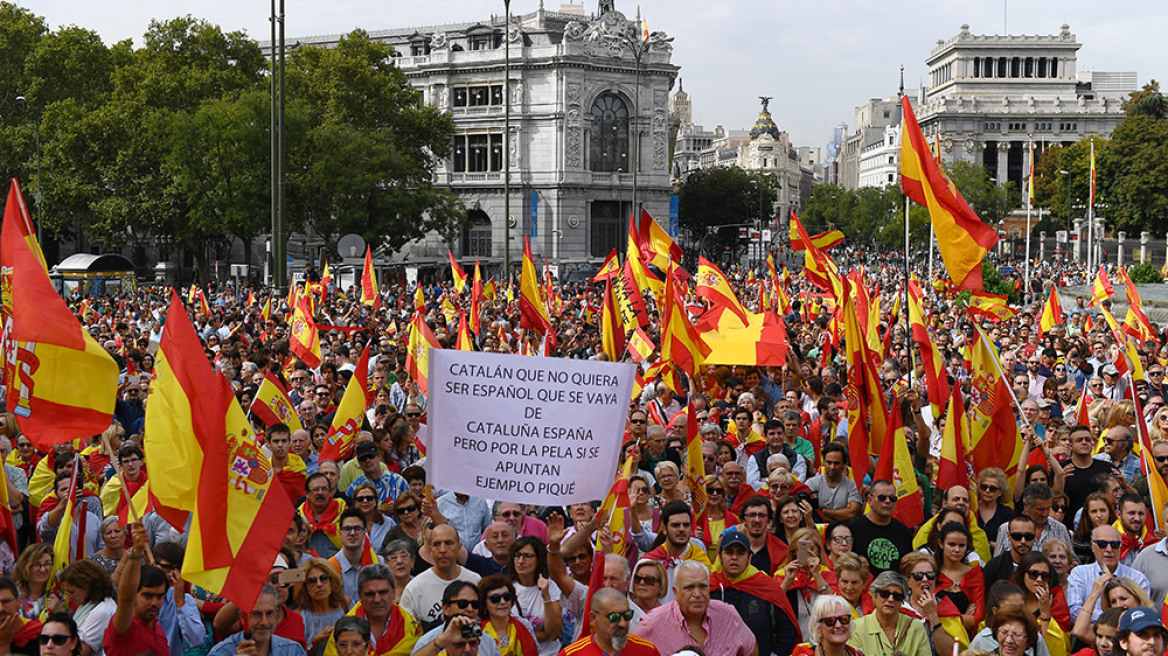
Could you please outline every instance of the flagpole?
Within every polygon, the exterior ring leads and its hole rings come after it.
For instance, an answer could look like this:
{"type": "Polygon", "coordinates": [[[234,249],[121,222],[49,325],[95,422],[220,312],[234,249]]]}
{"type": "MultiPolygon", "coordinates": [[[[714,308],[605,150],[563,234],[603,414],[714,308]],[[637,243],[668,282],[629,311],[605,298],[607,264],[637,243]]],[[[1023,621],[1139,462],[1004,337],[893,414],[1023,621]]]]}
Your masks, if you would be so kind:
{"type": "Polygon", "coordinates": [[[1090,170],[1088,216],[1088,243],[1087,266],[1088,271],[1092,270],[1098,264],[1093,262],[1095,236],[1094,235],[1094,219],[1093,212],[1095,200],[1095,163],[1094,144],[1091,140],[1090,162],[1091,166],[1090,170]]]}
{"type": "MultiPolygon", "coordinates": [[[[910,235],[909,231],[910,207],[910,198],[905,194],[904,199],[905,210],[904,215],[905,237],[905,255],[904,259],[905,267],[903,290],[904,295],[902,309],[906,333],[905,337],[908,348],[910,362],[909,365],[910,369],[907,373],[908,384],[911,388],[913,376],[915,372],[915,359],[913,355],[909,306],[909,282],[911,273],[910,258],[910,235]]],[[[891,322],[888,330],[892,330],[891,322]]]]}
{"type": "Polygon", "coordinates": [[[1029,175],[1026,231],[1025,261],[1024,270],[1025,289],[1023,295],[1024,299],[1030,292],[1030,264],[1031,242],[1031,214],[1033,202],[1034,168],[1034,157],[1033,140],[1029,144],[1029,175]]]}

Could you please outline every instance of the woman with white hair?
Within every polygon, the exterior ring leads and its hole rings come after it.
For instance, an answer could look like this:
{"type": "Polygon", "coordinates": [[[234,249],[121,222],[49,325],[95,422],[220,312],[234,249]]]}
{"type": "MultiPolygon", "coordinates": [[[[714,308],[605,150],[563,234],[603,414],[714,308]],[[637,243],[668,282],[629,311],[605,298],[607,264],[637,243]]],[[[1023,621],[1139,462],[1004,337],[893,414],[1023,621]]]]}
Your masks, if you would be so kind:
{"type": "Polygon", "coordinates": [[[649,503],[650,507],[656,509],[662,508],[671,501],[682,501],[689,505],[691,504],[690,494],[681,490],[679,486],[680,482],[680,469],[673,461],[663,460],[657,463],[653,473],[662,492],[654,496],[649,503]]]}
{"type": "Polygon", "coordinates": [[[863,656],[862,652],[848,644],[853,632],[852,615],[852,607],[846,599],[837,595],[821,595],[815,601],[811,609],[806,634],[811,642],[798,645],[792,652],[792,656],[863,656]]]}

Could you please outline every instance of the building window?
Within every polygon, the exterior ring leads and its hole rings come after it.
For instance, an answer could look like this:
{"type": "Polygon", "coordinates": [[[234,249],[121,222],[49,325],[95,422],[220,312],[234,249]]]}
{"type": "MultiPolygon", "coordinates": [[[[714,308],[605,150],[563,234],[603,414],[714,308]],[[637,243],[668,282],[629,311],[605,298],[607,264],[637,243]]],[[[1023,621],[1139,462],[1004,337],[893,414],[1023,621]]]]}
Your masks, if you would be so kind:
{"type": "Polygon", "coordinates": [[[591,220],[590,251],[592,257],[605,257],[614,248],[622,248],[627,238],[626,232],[625,205],[622,201],[592,201],[591,206],[591,220]]]}
{"type": "MultiPolygon", "coordinates": [[[[611,92],[603,92],[593,103],[591,111],[590,171],[601,172],[631,171],[628,161],[629,147],[629,114],[626,104],[619,96],[611,92]]],[[[607,250],[599,256],[607,255],[607,250]]]]}
{"type": "Polygon", "coordinates": [[[472,51],[477,50],[485,50],[498,48],[501,42],[501,36],[498,34],[482,34],[480,35],[473,35],[469,37],[470,48],[472,51]]]}
{"type": "Polygon", "coordinates": [[[493,106],[502,106],[504,100],[502,83],[492,85],[478,85],[454,87],[452,95],[453,106],[457,108],[493,106]]]}
{"type": "Polygon", "coordinates": [[[492,253],[492,227],[490,217],[480,209],[468,210],[467,217],[467,225],[463,228],[462,251],[462,257],[490,257],[492,253]]]}
{"type": "Polygon", "coordinates": [[[412,42],[410,47],[411,51],[411,56],[424,56],[430,54],[430,46],[428,41],[412,42]]]}
{"type": "Polygon", "coordinates": [[[503,169],[503,135],[499,133],[479,133],[477,134],[461,134],[454,137],[452,170],[457,173],[476,172],[497,172],[503,169]]]}

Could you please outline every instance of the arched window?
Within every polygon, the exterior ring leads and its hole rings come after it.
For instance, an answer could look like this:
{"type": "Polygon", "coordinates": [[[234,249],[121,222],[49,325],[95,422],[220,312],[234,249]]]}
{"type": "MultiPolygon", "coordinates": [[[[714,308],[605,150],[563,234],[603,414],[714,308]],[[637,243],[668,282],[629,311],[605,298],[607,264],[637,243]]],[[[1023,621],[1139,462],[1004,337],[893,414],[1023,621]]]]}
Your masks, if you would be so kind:
{"type": "Polygon", "coordinates": [[[629,114],[626,104],[619,96],[611,92],[605,92],[596,98],[591,109],[590,170],[600,172],[630,171],[628,154],[629,150],[629,114]]]}
{"type": "Polygon", "coordinates": [[[468,211],[468,222],[463,230],[462,253],[463,257],[492,257],[492,227],[490,217],[480,209],[473,209],[468,211]]]}

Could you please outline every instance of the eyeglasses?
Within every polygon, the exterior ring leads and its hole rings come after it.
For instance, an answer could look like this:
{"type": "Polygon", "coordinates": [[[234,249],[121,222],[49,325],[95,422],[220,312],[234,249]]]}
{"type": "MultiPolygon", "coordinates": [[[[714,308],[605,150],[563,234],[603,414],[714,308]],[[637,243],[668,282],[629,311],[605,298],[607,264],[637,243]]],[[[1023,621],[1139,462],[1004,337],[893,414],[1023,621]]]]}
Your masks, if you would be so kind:
{"type": "Polygon", "coordinates": [[[897,499],[896,495],[874,495],[874,498],[883,503],[896,503],[897,499]]]}
{"type": "Polygon", "coordinates": [[[360,496],[354,497],[354,501],[358,503],[373,502],[377,501],[377,496],[373,495],[364,495],[360,496]]]}
{"type": "Polygon", "coordinates": [[[1040,580],[1046,581],[1050,580],[1051,575],[1049,571],[1030,570],[1026,572],[1026,576],[1031,580],[1035,581],[1040,580]]]}
{"type": "Polygon", "coordinates": [[[62,634],[41,634],[38,638],[40,645],[47,646],[50,641],[57,646],[64,646],[73,636],[62,634]]]}
{"type": "Polygon", "coordinates": [[[1037,535],[1033,532],[1010,532],[1009,534],[1010,538],[1016,541],[1033,541],[1037,535]]]}
{"type": "Polygon", "coordinates": [[[368,643],[364,641],[358,642],[336,642],[335,645],[338,651],[351,650],[364,650],[368,647],[368,643]]]}
{"type": "Polygon", "coordinates": [[[660,579],[654,576],[634,575],[633,579],[635,583],[640,584],[652,585],[656,585],[660,583],[660,579]]]}
{"type": "Polygon", "coordinates": [[[326,575],[319,575],[315,576],[310,576],[305,578],[305,584],[308,585],[316,585],[314,584],[330,581],[330,578],[326,575]]]}
{"type": "Polygon", "coordinates": [[[449,605],[457,606],[461,610],[465,610],[468,608],[478,609],[480,604],[478,600],[454,599],[448,602],[449,605]]]}
{"type": "Polygon", "coordinates": [[[911,577],[918,582],[927,580],[931,581],[937,579],[937,572],[912,572],[911,577]]]}
{"type": "Polygon", "coordinates": [[[575,555],[562,558],[565,563],[570,564],[588,559],[592,556],[586,552],[582,552],[575,555]]]}
{"type": "Polygon", "coordinates": [[[521,551],[514,554],[514,560],[530,560],[536,558],[536,554],[532,552],[523,552],[521,551]]]}
{"type": "Polygon", "coordinates": [[[631,621],[635,612],[630,609],[623,612],[614,612],[603,615],[609,622],[614,624],[619,622],[620,620],[631,621]]]}
{"type": "Polygon", "coordinates": [[[830,541],[841,544],[850,544],[854,543],[854,537],[850,536],[833,536],[830,541]]]}
{"type": "Polygon", "coordinates": [[[890,598],[897,602],[903,602],[905,598],[905,593],[888,590],[876,590],[875,593],[878,597],[885,599],[890,598]]]}
{"type": "Polygon", "coordinates": [[[1119,549],[1122,544],[1120,540],[1104,540],[1094,539],[1093,544],[1101,549],[1105,550],[1109,548],[1114,549],[1119,549]]]}
{"type": "Polygon", "coordinates": [[[1022,642],[1028,638],[1025,634],[1014,633],[1006,630],[1003,630],[998,633],[998,640],[1000,643],[1009,640],[1013,642],[1022,642]]]}
{"type": "Polygon", "coordinates": [[[362,526],[347,525],[339,527],[339,531],[350,533],[355,533],[360,532],[366,529],[362,526]]]}
{"type": "Polygon", "coordinates": [[[318,487],[316,488],[312,488],[308,490],[309,493],[314,494],[326,494],[329,492],[328,488],[322,488],[318,487]]]}
{"type": "Polygon", "coordinates": [[[984,492],[991,493],[998,492],[1001,488],[998,486],[986,484],[982,484],[979,489],[984,492]]]}
{"type": "Polygon", "coordinates": [[[508,592],[492,594],[487,596],[487,600],[491,603],[499,603],[503,601],[510,602],[514,601],[515,595],[509,591],[508,592]]]}
{"type": "Polygon", "coordinates": [[[837,625],[846,626],[850,625],[851,621],[851,615],[841,615],[839,616],[833,616],[820,618],[819,623],[827,627],[833,627],[837,625]]]}
{"type": "Polygon", "coordinates": [[[325,397],[329,395],[329,391],[318,391],[314,393],[316,394],[315,395],[319,397],[325,397]]]}

